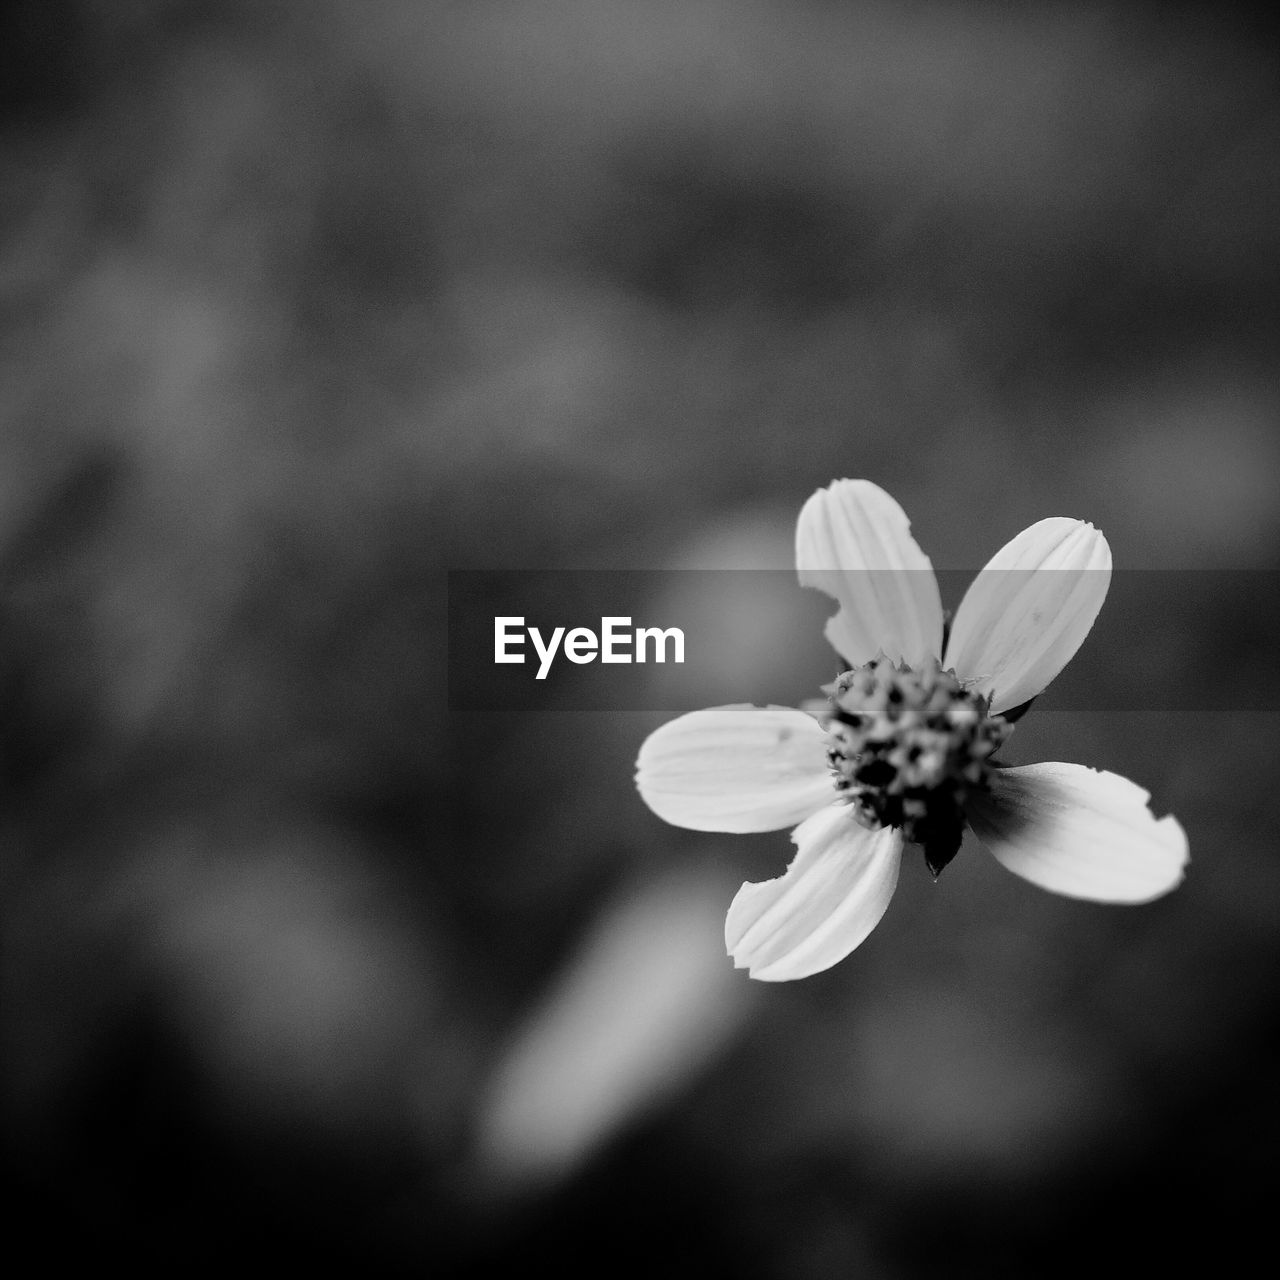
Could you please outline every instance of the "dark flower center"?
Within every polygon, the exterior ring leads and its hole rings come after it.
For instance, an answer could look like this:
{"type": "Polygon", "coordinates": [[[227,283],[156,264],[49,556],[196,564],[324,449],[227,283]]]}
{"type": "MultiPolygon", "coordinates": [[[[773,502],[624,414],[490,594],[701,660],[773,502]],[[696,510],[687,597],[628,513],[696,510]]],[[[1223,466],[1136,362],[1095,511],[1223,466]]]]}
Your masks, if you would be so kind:
{"type": "Polygon", "coordinates": [[[936,659],[918,670],[881,657],[840,675],[826,690],[831,704],[824,723],[830,739],[828,758],[837,789],[845,793],[855,819],[865,827],[900,827],[905,839],[921,845],[935,878],[957,853],[964,833],[964,803],[973,792],[988,789],[993,756],[1013,728],[1005,718],[989,714],[990,699],[965,689],[953,672],[943,671],[936,659]]]}

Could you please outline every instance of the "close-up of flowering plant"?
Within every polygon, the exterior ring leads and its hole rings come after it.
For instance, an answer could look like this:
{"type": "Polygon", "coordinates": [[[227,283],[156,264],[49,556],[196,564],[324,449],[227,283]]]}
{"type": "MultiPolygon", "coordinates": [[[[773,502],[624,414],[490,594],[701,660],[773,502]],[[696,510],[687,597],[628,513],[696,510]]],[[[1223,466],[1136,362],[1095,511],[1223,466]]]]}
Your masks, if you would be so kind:
{"type": "Polygon", "coordinates": [[[1272,798],[1280,753],[1280,47],[1251,5],[892,5],[869,0],[276,1],[64,0],[0,5],[0,295],[0,955],[0,1103],[9,1254],[89,1273],[116,1258],[141,1280],[191,1272],[486,1280],[541,1265],[560,1279],[694,1274],[701,1280],[917,1280],[1244,1272],[1267,1253],[1280,1069],[1280,872],[1272,798]]]}
{"type": "Polygon", "coordinates": [[[1112,560],[1106,538],[1090,524],[1069,518],[1041,519],[1004,545],[977,576],[950,621],[945,616],[931,562],[912,538],[907,517],[895,500],[870,481],[845,479],[814,493],[799,513],[795,556],[801,584],[822,590],[840,604],[825,634],[848,668],[806,709],[738,704],[687,713],[655,730],[640,747],[636,782],[645,804],[668,823],[702,832],[750,833],[791,827],[797,853],[783,876],[742,886],[729,908],[724,931],[728,952],[753,978],[775,981],[805,977],[831,967],[859,946],[881,919],[895,890],[905,844],[919,844],[935,878],[957,853],[967,827],[1003,866],[1040,887],[1066,896],[1110,903],[1144,903],[1173,889],[1183,877],[1189,846],[1176,818],[1151,814],[1146,790],[1117,774],[1067,762],[1007,766],[995,758],[1021,715],[1074,655],[1094,624],[1109,587],[1112,560]]]}

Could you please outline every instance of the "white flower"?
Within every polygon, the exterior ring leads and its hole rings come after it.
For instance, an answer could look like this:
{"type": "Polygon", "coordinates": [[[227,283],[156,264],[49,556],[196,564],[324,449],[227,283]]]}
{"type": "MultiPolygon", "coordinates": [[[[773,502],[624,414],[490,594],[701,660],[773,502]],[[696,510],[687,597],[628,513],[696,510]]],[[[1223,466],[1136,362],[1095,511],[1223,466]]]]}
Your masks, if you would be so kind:
{"type": "Polygon", "coordinates": [[[896,885],[904,842],[920,843],[935,876],[957,851],[966,825],[1005,867],[1049,891],[1097,901],[1139,903],[1162,895],[1180,883],[1187,859],[1186,835],[1172,815],[1156,820],[1147,807],[1148,793],[1119,775],[1063,762],[1004,768],[992,759],[1017,718],[1075,654],[1097,617],[1110,581],[1111,557],[1104,535],[1085,522],[1053,517],[1030,526],[999,551],[971,584],[947,633],[933,566],[914,541],[903,509],[881,489],[866,480],[840,480],[812,495],[801,511],[796,535],[800,583],[821,589],[840,603],[825,634],[850,667],[831,687],[816,714],[787,707],[725,706],[679,716],[650,735],[638,753],[637,786],[648,807],[672,824],[701,831],[758,832],[792,826],[797,855],[780,879],[742,886],[729,909],[725,933],[729,954],[756,979],[787,980],[823,971],[851,953],[880,921],[896,885]]]}

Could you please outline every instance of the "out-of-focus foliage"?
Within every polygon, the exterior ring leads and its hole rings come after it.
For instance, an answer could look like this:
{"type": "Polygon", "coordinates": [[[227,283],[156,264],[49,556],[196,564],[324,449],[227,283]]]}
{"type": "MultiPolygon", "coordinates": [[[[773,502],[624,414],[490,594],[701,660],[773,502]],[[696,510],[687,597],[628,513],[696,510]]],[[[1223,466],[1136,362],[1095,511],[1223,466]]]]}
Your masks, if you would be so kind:
{"type": "MultiPolygon", "coordinates": [[[[1188,828],[1194,862],[1177,896],[1132,912],[1039,895],[967,849],[937,885],[910,863],[887,919],[851,961],[805,985],[765,990],[707,964],[690,927],[720,928],[706,886],[776,875],[789,855],[785,835],[726,839],[665,829],[632,794],[631,761],[652,719],[565,714],[461,719],[445,710],[445,571],[456,567],[785,565],[791,520],[809,491],[839,475],[872,477],[901,500],[938,565],[972,566],[1035,518],[1078,515],[1106,530],[1120,568],[1276,568],[1280,312],[1280,82],[1272,31],[1222,6],[953,6],[781,0],[325,1],[21,0],[0,8],[0,817],[3,834],[3,1111],[16,1242],[76,1266],[124,1258],[147,1274],[343,1263],[365,1273],[506,1274],[536,1257],[561,1271],[743,1277],[1080,1275],[1232,1254],[1261,1239],[1274,1143],[1280,875],[1274,840],[1277,702],[1265,670],[1223,714],[1067,714],[1047,695],[1017,730],[1016,759],[1084,760],[1135,777],[1188,828]],[[611,999],[632,1000],[646,1035],[625,1038],[611,999]],[[672,885],[690,886],[682,910],[657,910],[672,885]]],[[[1178,620],[1215,664],[1248,647],[1249,617],[1225,612],[1178,620]]],[[[739,674],[813,640],[782,617],[725,656],[739,674]]],[[[1160,659],[1160,619],[1116,641],[1118,666],[1160,659]]]]}

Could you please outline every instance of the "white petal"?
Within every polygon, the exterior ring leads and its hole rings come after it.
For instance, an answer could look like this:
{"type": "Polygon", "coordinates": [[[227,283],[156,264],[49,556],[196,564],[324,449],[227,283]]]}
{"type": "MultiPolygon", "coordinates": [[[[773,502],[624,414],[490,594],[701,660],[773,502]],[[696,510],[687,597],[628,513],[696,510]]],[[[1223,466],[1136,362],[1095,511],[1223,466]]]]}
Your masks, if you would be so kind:
{"type": "Polygon", "coordinates": [[[747,967],[752,978],[773,981],[796,979],[825,970],[844,958],[863,941],[883,916],[897,883],[902,847],[900,832],[889,828],[871,831],[857,824],[846,804],[832,804],[809,818],[791,833],[798,852],[782,878],[742,886],[729,909],[725,929],[726,946],[737,967],[747,967]]]}
{"type": "Polygon", "coordinates": [[[1111,573],[1111,554],[1104,535],[1085,522],[1064,518],[1048,518],[1030,526],[997,552],[971,585],[957,611],[943,663],[962,679],[975,682],[979,692],[994,693],[992,711],[998,713],[1018,706],[1040,693],[1071,659],[1091,629],[1108,591],[1111,573]]]}
{"type": "Polygon", "coordinates": [[[1181,882],[1188,856],[1187,836],[1171,814],[1157,820],[1147,806],[1150,794],[1120,775],[1074,764],[1044,763],[995,771],[990,794],[971,799],[967,816],[975,833],[1006,868],[1046,889],[1069,896],[1107,902],[1141,903],[1162,895],[1181,882]]]}
{"type": "Polygon", "coordinates": [[[696,830],[739,833],[775,830],[795,824],[830,802],[835,790],[826,757],[827,737],[816,719],[791,707],[740,704],[687,713],[660,727],[645,740],[638,755],[636,782],[642,798],[656,814],[672,824],[696,830]]]}
{"type": "Polygon", "coordinates": [[[844,479],[812,494],[798,517],[796,541],[797,568],[801,585],[817,588],[838,601],[841,607],[826,626],[826,636],[840,655],[853,666],[866,663],[882,652],[894,660],[917,665],[941,653],[942,611],[937,583],[930,561],[911,536],[908,518],[894,499],[870,481],[844,479]]]}

